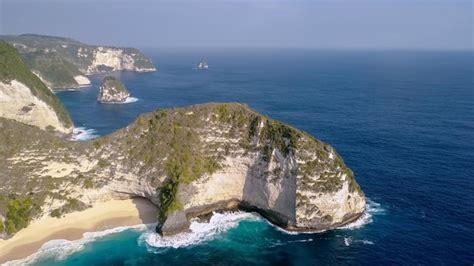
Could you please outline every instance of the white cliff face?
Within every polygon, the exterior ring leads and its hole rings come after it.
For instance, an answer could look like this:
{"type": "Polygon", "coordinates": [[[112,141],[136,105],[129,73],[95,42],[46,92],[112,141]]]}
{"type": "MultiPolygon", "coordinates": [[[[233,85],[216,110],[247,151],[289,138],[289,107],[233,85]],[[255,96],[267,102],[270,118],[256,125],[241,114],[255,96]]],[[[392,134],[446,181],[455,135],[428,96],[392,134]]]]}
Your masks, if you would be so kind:
{"type": "Polygon", "coordinates": [[[111,71],[125,70],[141,72],[155,71],[155,68],[143,68],[137,67],[134,59],[133,55],[125,53],[123,49],[115,48],[98,47],[93,53],[93,59],[92,64],[88,67],[87,72],[89,74],[96,73],[101,71],[100,67],[104,66],[110,68],[111,71]]]}
{"type": "MultiPolygon", "coordinates": [[[[223,168],[192,183],[181,187],[178,194],[179,200],[183,205],[183,210],[192,215],[199,215],[213,208],[235,208],[238,203],[252,208],[256,208],[272,221],[290,230],[318,231],[339,226],[357,218],[365,209],[365,197],[332,148],[323,152],[304,147],[305,143],[315,142],[305,135],[301,135],[299,142],[303,144],[285,156],[277,147],[272,150],[270,160],[266,162],[258,152],[247,152],[236,150],[222,161],[223,168]],[[223,202],[233,203],[227,206],[223,202]]],[[[230,128],[221,128],[213,127],[208,121],[210,129],[202,140],[211,145],[218,144],[224,146],[229,143],[237,143],[239,139],[229,139],[228,135],[230,128]]],[[[257,135],[260,135],[264,124],[260,123],[257,135]]],[[[261,144],[259,139],[254,137],[253,142],[257,145],[261,144]]]]}
{"type": "Polygon", "coordinates": [[[51,128],[62,133],[68,134],[72,133],[72,127],[66,127],[60,121],[55,111],[48,105],[32,94],[30,89],[22,83],[15,80],[13,80],[8,83],[0,82],[0,116],[38,127],[42,129],[49,129],[51,128]]]}
{"type": "MultiPolygon", "coordinates": [[[[284,158],[278,150],[273,150],[274,158],[269,164],[259,159],[256,155],[249,155],[245,157],[227,157],[224,164],[226,167],[189,185],[186,189],[182,189],[179,194],[180,200],[184,201],[183,206],[184,212],[189,211],[193,212],[203,206],[213,206],[228,201],[237,201],[266,212],[273,218],[273,222],[284,224],[288,230],[312,230],[316,231],[336,227],[358,217],[365,210],[365,199],[363,194],[358,191],[349,191],[349,185],[351,181],[345,173],[339,172],[334,173],[344,180],[342,187],[335,191],[318,191],[304,185],[308,177],[303,178],[298,172],[298,164],[293,157],[284,158]]],[[[318,182],[319,176],[311,177],[313,182],[318,182]]],[[[235,208],[235,204],[228,207],[235,208]]],[[[330,169],[326,171],[335,171],[330,169]]]]}

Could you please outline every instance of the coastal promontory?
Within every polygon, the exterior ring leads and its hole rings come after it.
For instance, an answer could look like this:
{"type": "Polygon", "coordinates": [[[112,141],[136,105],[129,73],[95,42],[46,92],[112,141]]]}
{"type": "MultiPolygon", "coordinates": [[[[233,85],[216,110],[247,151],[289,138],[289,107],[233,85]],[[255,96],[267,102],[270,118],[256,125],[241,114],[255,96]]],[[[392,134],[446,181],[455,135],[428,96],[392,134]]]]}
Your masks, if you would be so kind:
{"type": "Polygon", "coordinates": [[[85,142],[73,142],[62,139],[46,131],[12,120],[0,118],[0,178],[3,185],[0,189],[0,224],[5,238],[28,225],[33,220],[49,215],[60,216],[66,213],[84,209],[97,203],[113,199],[146,198],[159,208],[157,231],[165,235],[187,230],[188,221],[194,217],[206,215],[214,211],[239,209],[258,212],[273,223],[285,229],[299,231],[316,231],[334,228],[348,223],[358,218],[365,211],[365,198],[351,171],[333,148],[304,132],[255,112],[245,105],[234,103],[216,104],[212,103],[179,108],[159,110],[141,115],[130,125],[104,137],[85,142]]]}
{"type": "Polygon", "coordinates": [[[98,46],[86,44],[73,39],[69,38],[31,34],[23,34],[21,35],[0,35],[1,39],[9,43],[16,48],[32,71],[50,88],[55,90],[74,89],[91,84],[90,81],[85,75],[113,72],[114,71],[125,71],[144,72],[157,71],[151,60],[137,49],[133,48],[126,48],[107,46],[98,46]]]}

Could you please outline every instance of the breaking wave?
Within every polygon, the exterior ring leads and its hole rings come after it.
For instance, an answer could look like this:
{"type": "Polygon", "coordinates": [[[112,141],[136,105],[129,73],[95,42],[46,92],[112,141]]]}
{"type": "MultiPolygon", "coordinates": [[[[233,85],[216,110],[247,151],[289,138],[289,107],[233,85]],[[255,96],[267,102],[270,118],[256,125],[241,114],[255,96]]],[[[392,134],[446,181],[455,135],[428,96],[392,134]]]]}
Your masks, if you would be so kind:
{"type": "Polygon", "coordinates": [[[260,219],[257,215],[250,213],[237,211],[239,212],[230,212],[220,213],[214,212],[209,222],[202,222],[197,219],[192,220],[190,227],[190,232],[186,232],[171,236],[165,236],[163,237],[154,232],[147,232],[142,235],[139,240],[139,244],[145,244],[150,252],[158,253],[157,248],[179,248],[197,244],[214,239],[218,235],[234,227],[238,226],[239,222],[243,220],[249,220],[260,219]]]}
{"type": "Polygon", "coordinates": [[[142,225],[126,226],[119,227],[108,229],[103,231],[91,232],[87,232],[83,234],[83,238],[76,240],[71,241],[63,239],[59,239],[51,240],[43,244],[39,250],[35,253],[23,259],[10,261],[1,265],[3,266],[26,265],[34,264],[36,261],[46,259],[52,259],[56,261],[64,260],[69,256],[76,252],[83,250],[85,244],[89,243],[107,235],[121,232],[126,230],[131,229],[142,231],[150,227],[151,229],[151,225],[140,224],[142,225]]]}
{"type": "Polygon", "coordinates": [[[73,133],[70,139],[73,141],[85,141],[99,137],[96,130],[94,129],[88,129],[84,127],[77,127],[73,129],[73,133]]]}
{"type": "Polygon", "coordinates": [[[385,209],[382,208],[380,204],[371,200],[367,198],[366,209],[366,210],[358,219],[353,222],[343,226],[342,226],[337,229],[343,229],[347,230],[356,229],[363,227],[365,225],[373,222],[373,216],[379,214],[385,213],[385,209]]]}
{"type": "Polygon", "coordinates": [[[127,99],[122,103],[133,103],[138,101],[140,99],[133,97],[127,97],[127,99]]]}

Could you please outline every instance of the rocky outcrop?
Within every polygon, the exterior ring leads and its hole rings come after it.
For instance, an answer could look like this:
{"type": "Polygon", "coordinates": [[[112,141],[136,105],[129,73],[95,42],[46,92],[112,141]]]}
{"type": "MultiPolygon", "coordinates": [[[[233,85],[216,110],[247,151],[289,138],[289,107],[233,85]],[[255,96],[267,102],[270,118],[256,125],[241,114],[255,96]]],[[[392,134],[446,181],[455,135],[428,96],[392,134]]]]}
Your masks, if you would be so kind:
{"type": "Polygon", "coordinates": [[[68,114],[59,100],[41,81],[38,77],[33,74],[24,63],[14,48],[5,43],[0,40],[0,116],[44,129],[63,134],[71,134],[73,126],[68,114]]]}
{"type": "Polygon", "coordinates": [[[34,70],[52,89],[73,89],[78,88],[84,85],[85,81],[76,79],[77,76],[126,70],[124,71],[146,72],[157,71],[151,60],[138,50],[134,48],[126,48],[88,45],[69,38],[46,36],[30,34],[22,35],[6,35],[0,36],[0,38],[12,44],[22,55],[32,70],[34,70]]]}
{"type": "MultiPolygon", "coordinates": [[[[31,219],[52,213],[72,211],[80,206],[88,206],[107,199],[138,197],[148,198],[160,208],[157,230],[164,235],[176,233],[186,229],[189,220],[193,217],[209,214],[213,211],[239,208],[258,212],[275,224],[289,230],[316,231],[334,228],[354,220],[365,211],[365,198],[352,173],[332,147],[303,132],[259,114],[240,104],[205,104],[183,108],[160,110],[142,115],[133,123],[127,127],[104,137],[84,143],[73,143],[62,140],[46,132],[10,121],[0,119],[0,168],[5,170],[0,172],[1,194],[14,195],[15,200],[27,198],[40,207],[31,212],[31,219]]],[[[0,215],[4,214],[10,200],[9,196],[0,200],[0,215]]]]}
{"type": "Polygon", "coordinates": [[[103,80],[101,85],[99,89],[97,100],[102,103],[123,103],[129,98],[130,94],[125,87],[121,81],[116,78],[111,76],[106,76],[103,80]]]}
{"type": "Polygon", "coordinates": [[[171,235],[183,232],[189,230],[189,227],[190,223],[188,220],[184,211],[175,211],[175,212],[169,215],[164,223],[159,225],[157,229],[157,231],[164,235],[171,235]]]}

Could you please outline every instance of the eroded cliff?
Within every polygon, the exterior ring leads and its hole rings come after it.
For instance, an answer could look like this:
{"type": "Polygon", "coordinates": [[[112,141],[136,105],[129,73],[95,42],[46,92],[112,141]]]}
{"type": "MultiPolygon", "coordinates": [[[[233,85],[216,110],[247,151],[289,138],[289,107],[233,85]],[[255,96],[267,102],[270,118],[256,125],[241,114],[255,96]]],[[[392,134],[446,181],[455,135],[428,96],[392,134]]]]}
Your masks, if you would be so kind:
{"type": "Polygon", "coordinates": [[[77,209],[85,208],[96,202],[114,198],[143,197],[148,198],[160,208],[158,230],[165,234],[185,229],[179,228],[167,231],[162,225],[173,219],[181,227],[185,226],[187,219],[221,209],[240,208],[257,211],[274,223],[290,230],[323,230],[347,223],[355,219],[365,210],[365,198],[351,172],[333,148],[303,132],[259,114],[240,104],[206,104],[181,108],[161,110],[142,115],[133,123],[127,127],[104,137],[84,143],[75,143],[62,140],[49,133],[6,119],[0,119],[0,167],[7,170],[0,172],[0,181],[5,184],[1,189],[0,210],[3,217],[8,217],[3,224],[10,235],[22,227],[8,220],[11,202],[29,200],[28,221],[45,215],[57,215],[77,209]]]}

